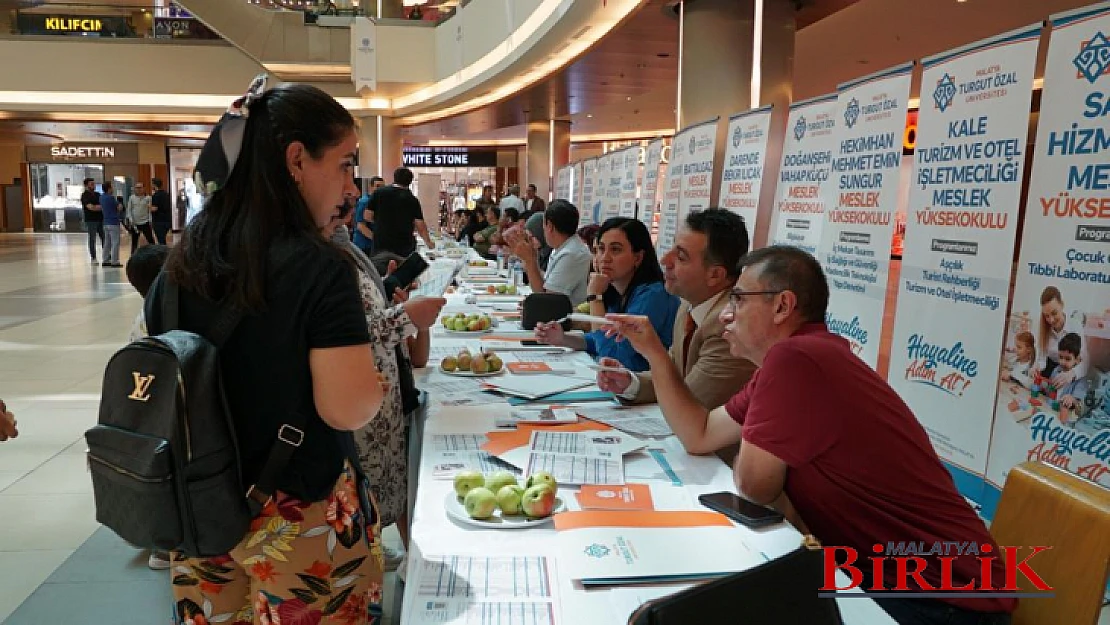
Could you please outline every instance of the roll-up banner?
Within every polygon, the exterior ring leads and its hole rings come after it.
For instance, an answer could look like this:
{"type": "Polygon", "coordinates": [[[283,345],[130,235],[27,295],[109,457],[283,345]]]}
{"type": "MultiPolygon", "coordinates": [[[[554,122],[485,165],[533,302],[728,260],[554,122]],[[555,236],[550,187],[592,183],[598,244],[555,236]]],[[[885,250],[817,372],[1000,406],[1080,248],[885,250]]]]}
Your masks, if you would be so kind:
{"type": "Polygon", "coordinates": [[[627,148],[620,153],[622,162],[621,204],[620,215],[624,217],[636,218],[637,194],[639,179],[641,149],[637,144],[627,148]]]}
{"type": "Polygon", "coordinates": [[[577,222],[587,225],[582,222],[582,193],[583,183],[586,176],[586,163],[579,161],[574,164],[574,172],[571,176],[571,202],[578,210],[579,217],[577,222]]]}
{"type": "Polygon", "coordinates": [[[718,206],[729,210],[743,217],[750,237],[754,236],[766,157],[772,106],[767,106],[731,116],[726,135],[726,145],[718,206]]]}
{"type": "Polygon", "coordinates": [[[774,217],[770,238],[771,244],[791,245],[816,255],[825,219],[825,187],[829,179],[836,121],[836,93],[792,104],[788,118],[774,205],[774,217]]]}
{"type": "Polygon", "coordinates": [[[350,34],[351,48],[350,52],[352,81],[355,86],[356,93],[360,93],[365,89],[376,91],[377,67],[376,48],[377,42],[375,22],[367,17],[356,17],[352,25],[350,34]]]}
{"type": "Polygon", "coordinates": [[[711,192],[717,130],[719,117],[684,128],[682,142],[676,141],[672,144],[672,152],[676,149],[683,150],[681,193],[677,219],[681,224],[691,211],[703,210],[709,207],[711,192]]]}
{"type": "Polygon", "coordinates": [[[596,211],[597,199],[597,172],[599,165],[599,158],[592,158],[583,162],[582,187],[580,201],[578,205],[580,218],[579,223],[580,227],[597,223],[596,211]]]}
{"type": "Polygon", "coordinates": [[[1051,17],[1052,25],[1014,294],[1004,342],[1003,361],[988,462],[983,507],[984,515],[992,519],[1008,470],[1026,460],[1049,463],[1110,487],[1110,215],[1110,11],[1110,2],[1051,17]]]}
{"type": "Polygon", "coordinates": [[[606,197],[607,184],[608,180],[607,169],[609,163],[607,155],[598,157],[595,162],[594,175],[594,194],[592,206],[593,216],[592,218],[594,223],[603,223],[606,218],[605,207],[607,202],[606,197]]]}
{"type": "Polygon", "coordinates": [[[553,199],[561,199],[568,200],[570,192],[570,180],[572,173],[572,167],[568,165],[561,168],[557,171],[556,176],[555,186],[553,199]]]}
{"type": "Polygon", "coordinates": [[[836,106],[837,123],[829,183],[822,186],[826,219],[817,256],[828,278],[830,293],[826,322],[830,330],[848,340],[853,352],[873,368],[877,369],[887,288],[894,217],[897,209],[902,157],[902,143],[913,64],[907,64],[840,86],[836,106]]]}
{"type": "Polygon", "coordinates": [[[658,235],[656,243],[657,253],[660,258],[673,247],[677,229],[679,208],[682,186],[682,171],[686,150],[681,150],[676,147],[686,139],[685,132],[679,132],[672,141],[669,160],[666,170],[666,175],[660,184],[662,198],[661,203],[658,235]]]}
{"type": "Polygon", "coordinates": [[[889,382],[913,410],[965,496],[979,503],[982,499],[1011,272],[1028,127],[1033,78],[1041,25],[1004,34],[924,60],[915,161],[891,350],[889,382]]]}
{"type": "Polygon", "coordinates": [[[660,176],[660,167],[664,142],[663,139],[657,139],[649,143],[645,153],[643,173],[642,177],[643,181],[638,213],[638,217],[650,230],[652,226],[657,204],[657,193],[660,176]]]}
{"type": "Polygon", "coordinates": [[[621,216],[621,190],[623,182],[623,150],[608,153],[604,158],[605,164],[605,189],[604,218],[602,222],[610,218],[621,216]]]}

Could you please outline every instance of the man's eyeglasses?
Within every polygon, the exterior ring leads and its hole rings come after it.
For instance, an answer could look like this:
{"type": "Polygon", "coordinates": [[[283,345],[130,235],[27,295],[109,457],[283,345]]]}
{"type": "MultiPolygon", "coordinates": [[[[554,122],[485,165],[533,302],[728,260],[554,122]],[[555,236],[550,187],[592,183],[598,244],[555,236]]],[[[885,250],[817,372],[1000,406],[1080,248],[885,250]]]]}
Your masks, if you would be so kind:
{"type": "Polygon", "coordinates": [[[742,289],[734,288],[729,291],[729,305],[734,309],[738,307],[741,301],[744,296],[763,295],[774,295],[782,292],[786,289],[768,290],[763,290],[747,291],[742,289]]]}

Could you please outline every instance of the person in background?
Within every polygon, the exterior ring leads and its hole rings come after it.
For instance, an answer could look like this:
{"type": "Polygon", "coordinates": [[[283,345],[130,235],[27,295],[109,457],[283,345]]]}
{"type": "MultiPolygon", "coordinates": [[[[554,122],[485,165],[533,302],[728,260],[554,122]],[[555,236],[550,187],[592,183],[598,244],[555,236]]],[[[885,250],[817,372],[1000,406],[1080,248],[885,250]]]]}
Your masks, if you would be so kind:
{"type": "MultiPolygon", "coordinates": [[[[416,297],[398,305],[392,305],[393,296],[386,297],[381,275],[370,260],[354,245],[340,219],[334,219],[324,230],[324,235],[348,254],[358,269],[361,300],[373,347],[376,366],[387,386],[379,416],[354,433],[359,462],[377,502],[383,527],[396,523],[407,545],[407,502],[408,455],[405,434],[406,423],[401,384],[401,362],[396,349],[410,339],[429,332],[446,300],[439,298],[416,297]]],[[[395,571],[405,555],[383,545],[385,571],[395,571]]]]}
{"type": "Polygon", "coordinates": [[[515,232],[519,232],[523,230],[523,224],[520,218],[520,212],[515,208],[511,207],[502,210],[501,217],[499,221],[498,226],[491,237],[490,256],[495,258],[501,252],[506,251],[506,235],[515,232]]]}
{"type": "Polygon", "coordinates": [[[368,256],[372,253],[373,245],[372,215],[368,216],[368,209],[371,195],[386,184],[381,176],[370,177],[369,183],[362,193],[354,212],[354,226],[353,243],[368,256]]]}
{"type": "Polygon", "coordinates": [[[575,234],[578,221],[578,212],[575,206],[564,200],[554,200],[542,216],[536,215],[532,219],[539,217],[543,220],[542,240],[551,246],[546,268],[541,266],[541,255],[534,235],[512,237],[510,242],[514,254],[522,260],[529,284],[534,292],[564,293],[574,307],[586,299],[588,282],[592,257],[590,251],[575,234]]]}
{"type": "Polygon", "coordinates": [[[186,226],[189,220],[190,208],[190,200],[187,192],[185,188],[181,188],[175,203],[178,222],[186,226]]]}
{"type": "Polygon", "coordinates": [[[500,200],[499,207],[504,215],[507,209],[512,208],[517,211],[517,216],[524,212],[525,209],[523,200],[520,197],[520,186],[517,184],[513,184],[508,187],[506,195],[500,200]]]}
{"type": "Polygon", "coordinates": [[[530,239],[531,247],[536,250],[538,266],[541,270],[546,271],[552,251],[552,249],[547,242],[545,232],[545,215],[543,211],[532,215],[525,222],[524,229],[530,239]]]}
{"type": "Polygon", "coordinates": [[[467,222],[461,230],[458,235],[457,241],[462,242],[464,239],[469,246],[474,246],[475,242],[475,235],[485,229],[488,225],[485,212],[481,210],[476,209],[472,211],[467,211],[467,222]]]}
{"type": "MultiPolygon", "coordinates": [[[[595,250],[595,245],[597,233],[600,228],[600,224],[589,224],[591,225],[582,226],[577,232],[577,234],[591,251],[595,250]]],[[[597,270],[595,266],[594,270],[597,270]]]]}
{"type": "Polygon", "coordinates": [[[17,422],[13,413],[9,411],[4,401],[0,398],[0,443],[18,437],[17,422]]]}
{"type": "MultiPolygon", "coordinates": [[[[728,342],[723,337],[724,326],[719,317],[729,302],[728,293],[739,277],[739,261],[748,249],[748,235],[743,219],[731,211],[713,208],[690,213],[676,235],[674,245],[662,258],[666,291],[683,299],[675,322],[669,360],[682,375],[684,384],[706,409],[720,407],[747,384],[755,369],[751,361],[731,356],[728,342]]],[[[631,403],[656,403],[656,397],[651,370],[638,373],[600,371],[597,376],[599,387],[631,403]]],[[[602,358],[601,365],[618,366],[615,360],[602,358]]]]}
{"type": "Polygon", "coordinates": [[[474,234],[473,241],[473,248],[479,255],[488,260],[493,260],[494,258],[491,254],[491,249],[494,238],[500,226],[501,216],[501,210],[496,206],[491,205],[487,208],[486,215],[486,227],[474,234]]]}
{"type": "Polygon", "coordinates": [[[100,203],[100,194],[95,191],[96,184],[94,178],[85,178],[83,182],[85,189],[82,193],[81,200],[84,221],[88,239],[88,246],[92,263],[97,264],[96,240],[98,236],[102,247],[105,246],[103,215],[100,203]]]}
{"type": "Polygon", "coordinates": [[[130,225],[131,237],[131,254],[135,253],[139,245],[139,236],[140,232],[148,245],[155,245],[155,235],[151,224],[152,218],[152,197],[145,194],[145,188],[143,182],[136,182],[133,187],[133,193],[128,200],[126,211],[127,221],[130,225]]]}
{"type": "Polygon", "coordinates": [[[528,184],[524,201],[524,210],[522,216],[523,219],[528,220],[533,214],[542,214],[546,209],[546,204],[544,200],[537,196],[537,188],[535,184],[528,184]]]}
{"type": "Polygon", "coordinates": [[[497,203],[493,197],[494,189],[492,185],[485,185],[482,189],[482,196],[475,201],[475,210],[484,215],[488,212],[488,208],[492,206],[497,206],[497,203]]]}
{"type": "MultiPolygon", "coordinates": [[[[870,555],[875,544],[952,541],[999,549],[981,520],[959,492],[915,414],[881,376],[852,352],[846,339],[829,332],[824,322],[829,296],[828,282],[817,260],[799,248],[771,245],[743,256],[740,276],[721,315],[732,356],[749,360],[759,367],[747,385],[722,407],[709,410],[694,396],[649,322],[629,315],[610,315],[610,331],[627,340],[651,363],[656,394],[665,417],[688,452],[702,454],[741,442],[733,473],[738,492],[753,502],[779,508],[800,527],[807,528],[822,544],[849,547],[870,555]]],[[[1009,625],[1016,598],[971,595],[939,598],[874,598],[898,624],[1009,625]]],[[[941,585],[942,569],[952,573],[947,581],[956,587],[979,586],[981,565],[976,555],[956,555],[942,564],[940,554],[922,554],[916,574],[908,577],[912,593],[923,589],[916,580],[935,588],[941,585]]],[[[1006,576],[1004,561],[998,557],[989,566],[995,585],[1006,576]]],[[[886,557],[882,571],[886,585],[897,579],[894,560],[886,557]]],[[[863,589],[873,586],[872,567],[862,566],[863,589]]]]}
{"type": "MultiPolygon", "coordinates": [[[[643,316],[662,340],[664,346],[670,346],[680,300],[666,291],[661,270],[646,226],[636,219],[617,217],[606,221],[598,232],[596,260],[599,272],[591,276],[587,289],[587,298],[593,315],[622,314],[643,316]]],[[[621,341],[600,328],[580,337],[565,334],[559,322],[537,324],[535,334],[538,341],[548,344],[583,350],[596,359],[606,357],[614,359],[627,369],[638,372],[651,368],[649,363],[628,341],[621,341]]]]}
{"type": "Polygon", "coordinates": [[[402,167],[394,171],[394,181],[392,185],[380,188],[371,194],[365,213],[365,221],[373,226],[371,236],[374,252],[389,251],[404,257],[408,256],[416,250],[416,241],[413,230],[417,231],[429,249],[434,249],[435,245],[430,236],[428,228],[424,220],[420,202],[410,190],[414,175],[410,169],[402,167]]]}
{"type": "Polygon", "coordinates": [[[103,223],[105,236],[104,245],[104,258],[103,267],[123,267],[120,258],[121,217],[119,209],[119,203],[114,193],[112,180],[107,180],[102,183],[102,193],[100,199],[100,205],[103,216],[103,223]]]}
{"type": "Polygon", "coordinates": [[[162,329],[161,296],[166,279],[180,287],[180,328],[194,332],[207,330],[229,305],[245,312],[219,353],[224,390],[239,450],[243,485],[255,486],[280,433],[294,415],[300,415],[302,437],[278,478],[273,493],[250,488],[251,500],[261,509],[239,544],[227,553],[200,559],[173,553],[176,622],[202,622],[208,615],[253,615],[253,623],[279,622],[294,609],[297,614],[321,613],[330,606],[350,624],[365,625],[380,612],[383,575],[380,529],[373,500],[363,496],[364,479],[358,472],[352,433],[376,417],[383,400],[355,268],[350,258],[324,238],[322,231],[359,193],[353,179],[358,141],[354,117],[328,94],[311,85],[285,84],[263,92],[260,77],[217,125],[197,160],[197,177],[210,193],[203,208],[187,227],[147,297],[147,321],[152,332],[162,329]],[[351,582],[342,588],[318,587],[309,597],[297,575],[326,566],[329,571],[343,569],[351,582]],[[265,527],[281,528],[280,550],[274,547],[275,537],[257,534],[265,527]],[[224,132],[229,124],[241,124],[238,132],[224,132]],[[238,137],[243,145],[223,146],[238,137]]]}
{"type": "Polygon", "coordinates": [[[165,190],[163,181],[159,178],[152,178],[151,182],[153,193],[151,197],[151,220],[155,241],[160,245],[167,246],[168,234],[172,229],[172,201],[169,193],[165,190]]]}

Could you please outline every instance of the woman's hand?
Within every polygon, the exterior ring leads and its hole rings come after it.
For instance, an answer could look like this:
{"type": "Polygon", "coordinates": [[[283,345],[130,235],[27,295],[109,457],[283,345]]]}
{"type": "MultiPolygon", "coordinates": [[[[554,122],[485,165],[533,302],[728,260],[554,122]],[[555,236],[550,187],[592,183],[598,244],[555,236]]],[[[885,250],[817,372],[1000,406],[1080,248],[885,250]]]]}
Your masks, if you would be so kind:
{"type": "Polygon", "coordinates": [[[599,272],[598,272],[591,275],[587,291],[590,295],[602,296],[606,291],[610,284],[609,277],[599,272]]]}
{"type": "Polygon", "coordinates": [[[565,335],[560,323],[554,322],[548,322],[546,323],[538,323],[535,328],[535,336],[537,341],[554,346],[564,346],[565,340],[565,335]]]}
{"type": "Polygon", "coordinates": [[[417,296],[412,298],[408,302],[404,304],[405,311],[409,316],[415,326],[419,329],[425,329],[429,328],[437,322],[438,315],[446,303],[446,299],[417,296]]]}

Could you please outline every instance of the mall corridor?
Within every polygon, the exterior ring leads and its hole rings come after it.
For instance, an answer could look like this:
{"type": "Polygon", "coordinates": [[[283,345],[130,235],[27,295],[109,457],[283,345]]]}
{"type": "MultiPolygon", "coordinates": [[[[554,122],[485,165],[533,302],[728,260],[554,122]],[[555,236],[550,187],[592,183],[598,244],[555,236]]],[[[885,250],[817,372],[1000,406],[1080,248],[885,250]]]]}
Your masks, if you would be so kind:
{"type": "MultiPolygon", "coordinates": [[[[0,510],[3,514],[0,549],[0,623],[7,625],[51,625],[67,623],[146,625],[171,622],[169,572],[154,572],[146,566],[146,553],[132,548],[96,522],[90,479],[86,469],[84,431],[96,423],[102,373],[107,359],[127,341],[128,331],[143,301],[128,283],[123,269],[90,265],[83,234],[0,234],[0,396],[18,419],[20,436],[0,447],[0,510]]],[[[390,573],[385,604],[388,616],[393,585],[390,573]]],[[[389,532],[386,540],[397,540],[395,533],[389,532]]]]}

